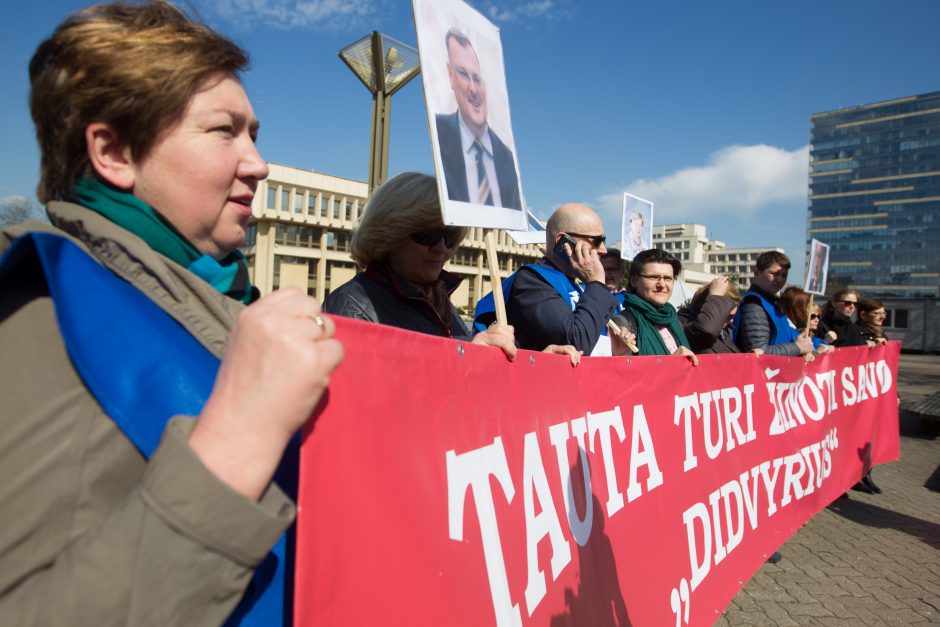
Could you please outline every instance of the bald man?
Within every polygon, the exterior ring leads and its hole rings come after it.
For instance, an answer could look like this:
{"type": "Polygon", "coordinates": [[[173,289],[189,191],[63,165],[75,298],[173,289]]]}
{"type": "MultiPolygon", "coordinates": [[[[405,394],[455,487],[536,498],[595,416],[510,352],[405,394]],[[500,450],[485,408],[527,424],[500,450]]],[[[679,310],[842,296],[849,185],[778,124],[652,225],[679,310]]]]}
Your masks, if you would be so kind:
{"type": "MultiPolygon", "coordinates": [[[[604,227],[600,218],[590,207],[576,203],[568,203],[558,208],[549,219],[546,228],[546,256],[537,263],[524,266],[504,281],[503,292],[506,299],[508,323],[514,326],[517,345],[523,349],[540,350],[551,344],[572,345],[586,355],[591,354],[609,319],[616,311],[618,302],[605,285],[605,272],[600,257],[606,252],[604,227]],[[574,247],[564,241],[565,235],[574,241],[574,247]]],[[[484,329],[494,318],[491,292],[478,303],[475,324],[477,330],[484,329]]]]}

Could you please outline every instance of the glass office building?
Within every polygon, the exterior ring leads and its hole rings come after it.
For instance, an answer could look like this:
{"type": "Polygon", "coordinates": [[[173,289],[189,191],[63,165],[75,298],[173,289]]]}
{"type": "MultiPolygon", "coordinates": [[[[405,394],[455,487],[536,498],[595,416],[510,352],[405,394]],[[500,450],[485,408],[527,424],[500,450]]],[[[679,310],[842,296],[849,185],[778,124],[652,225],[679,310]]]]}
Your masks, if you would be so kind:
{"type": "Polygon", "coordinates": [[[813,237],[831,246],[827,294],[846,286],[872,296],[937,297],[940,284],[940,95],[939,91],[926,94],[830,111],[811,116],[809,199],[807,247],[813,237]]]}

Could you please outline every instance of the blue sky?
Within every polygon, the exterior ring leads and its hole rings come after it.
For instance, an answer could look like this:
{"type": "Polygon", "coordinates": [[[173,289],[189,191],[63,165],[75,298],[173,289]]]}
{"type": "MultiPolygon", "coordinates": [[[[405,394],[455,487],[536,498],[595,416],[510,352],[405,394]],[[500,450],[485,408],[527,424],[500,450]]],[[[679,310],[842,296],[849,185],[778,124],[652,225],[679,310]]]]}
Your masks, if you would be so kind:
{"type": "MultiPolygon", "coordinates": [[[[543,219],[560,203],[577,199],[597,208],[613,241],[618,238],[622,190],[654,200],[657,223],[695,222],[707,225],[710,236],[733,246],[783,246],[794,260],[794,276],[802,273],[805,232],[807,149],[811,113],[940,89],[939,1],[935,0],[849,0],[758,2],[752,0],[632,2],[580,2],[569,0],[478,1],[471,3],[501,28],[515,139],[528,205],[543,219]]],[[[259,147],[267,160],[361,180],[367,177],[371,99],[368,92],[336,55],[341,48],[375,29],[414,46],[416,40],[410,2],[385,0],[191,0],[203,19],[247,48],[254,62],[244,81],[262,125],[259,147]]],[[[0,197],[34,195],[39,159],[27,106],[27,62],[36,46],[67,13],[87,3],[70,0],[7,3],[4,13],[7,30],[0,40],[0,138],[0,197]]],[[[416,79],[393,97],[389,173],[408,170],[433,171],[421,82],[416,79]]]]}

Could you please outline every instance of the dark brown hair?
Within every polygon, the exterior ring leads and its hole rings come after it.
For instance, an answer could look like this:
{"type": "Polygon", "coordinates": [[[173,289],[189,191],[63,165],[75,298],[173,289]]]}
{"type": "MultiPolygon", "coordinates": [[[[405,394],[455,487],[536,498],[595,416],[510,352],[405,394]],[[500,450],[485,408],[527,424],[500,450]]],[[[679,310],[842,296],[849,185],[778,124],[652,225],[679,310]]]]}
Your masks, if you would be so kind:
{"type": "Polygon", "coordinates": [[[678,279],[682,269],[681,263],[676,257],[669,253],[660,249],[651,249],[642,251],[635,256],[630,266],[629,277],[631,281],[644,273],[646,265],[652,263],[660,263],[670,265],[673,269],[675,278],[678,279]]]}
{"type": "Polygon", "coordinates": [[[859,301],[857,307],[858,314],[865,314],[869,313],[885,307],[882,302],[873,298],[867,298],[859,301]]]}
{"type": "Polygon", "coordinates": [[[779,264],[782,268],[787,269],[791,268],[791,263],[789,259],[785,254],[778,251],[767,251],[760,254],[755,261],[755,265],[758,271],[763,271],[769,268],[775,263],[779,264]]]}

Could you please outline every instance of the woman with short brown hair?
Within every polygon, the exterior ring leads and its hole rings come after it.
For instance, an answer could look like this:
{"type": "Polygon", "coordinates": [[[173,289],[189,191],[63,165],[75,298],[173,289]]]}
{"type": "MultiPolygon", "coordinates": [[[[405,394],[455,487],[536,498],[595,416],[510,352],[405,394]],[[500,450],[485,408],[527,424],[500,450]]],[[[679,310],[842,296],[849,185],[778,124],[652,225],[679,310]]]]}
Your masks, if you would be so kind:
{"type": "Polygon", "coordinates": [[[316,406],[343,352],[317,302],[296,290],[283,290],[257,300],[241,252],[254,191],[269,170],[254,145],[259,124],[238,76],[249,60],[241,48],[163,0],[93,5],[70,16],[38,48],[29,65],[31,109],[41,150],[40,197],[52,224],[26,224],[3,232],[0,241],[3,314],[0,318],[0,452],[0,615],[6,625],[208,625],[232,620],[277,625],[284,616],[283,557],[262,562],[294,518],[293,503],[272,480],[291,439],[316,406]],[[256,566],[264,573],[252,581],[256,566]]]}

